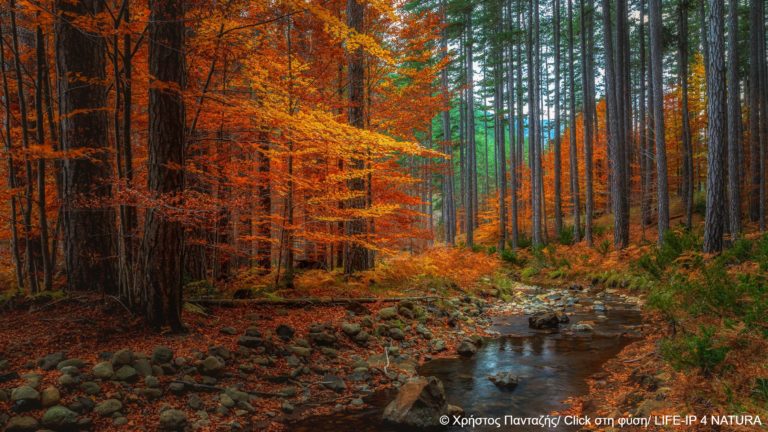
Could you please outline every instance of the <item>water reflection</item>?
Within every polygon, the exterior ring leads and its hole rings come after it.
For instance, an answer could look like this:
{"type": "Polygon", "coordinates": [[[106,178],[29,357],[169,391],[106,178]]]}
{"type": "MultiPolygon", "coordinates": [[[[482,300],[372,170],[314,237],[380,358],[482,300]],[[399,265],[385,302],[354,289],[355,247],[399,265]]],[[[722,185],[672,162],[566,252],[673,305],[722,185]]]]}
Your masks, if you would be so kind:
{"type": "MultiPolygon", "coordinates": [[[[587,392],[586,378],[599,371],[604,362],[618,353],[631,340],[622,335],[626,325],[640,324],[640,313],[636,310],[614,306],[608,314],[608,319],[594,325],[595,332],[586,334],[545,333],[528,330],[526,317],[506,317],[498,320],[496,328],[502,336],[494,339],[488,339],[475,356],[468,358],[437,359],[425,364],[419,371],[421,375],[438,377],[443,381],[449,402],[463,407],[467,413],[479,417],[514,415],[520,417],[543,415],[564,409],[563,399],[587,392]],[[511,371],[521,378],[515,390],[501,390],[486,378],[500,371],[511,371]]],[[[406,429],[381,422],[380,418],[383,408],[394,396],[394,392],[380,392],[369,398],[372,408],[361,412],[340,414],[312,418],[293,425],[290,430],[329,432],[398,432],[406,429]]],[[[584,313],[571,316],[571,323],[595,319],[594,315],[584,313]]],[[[443,427],[439,430],[458,430],[443,427]]],[[[563,426],[560,430],[570,430],[563,426]]]]}

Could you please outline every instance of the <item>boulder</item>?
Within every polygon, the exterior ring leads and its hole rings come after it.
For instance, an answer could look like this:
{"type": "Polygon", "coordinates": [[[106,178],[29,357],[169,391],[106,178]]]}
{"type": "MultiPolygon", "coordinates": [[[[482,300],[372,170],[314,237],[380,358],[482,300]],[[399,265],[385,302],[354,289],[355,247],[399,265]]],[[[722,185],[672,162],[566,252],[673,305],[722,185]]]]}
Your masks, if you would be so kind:
{"type": "Polygon", "coordinates": [[[147,376],[144,380],[145,385],[150,388],[159,388],[160,384],[159,380],[157,377],[151,376],[147,376]]]}
{"type": "Polygon", "coordinates": [[[115,372],[114,377],[115,381],[121,381],[130,382],[135,381],[138,377],[138,373],[133,367],[125,365],[121,367],[115,372]]]}
{"type": "Polygon", "coordinates": [[[63,430],[72,429],[76,427],[78,423],[77,418],[77,413],[61,405],[57,405],[48,409],[44,414],[42,418],[42,424],[46,427],[55,430],[63,430]]]}
{"type": "Polygon", "coordinates": [[[573,331],[580,332],[589,332],[593,331],[593,327],[589,324],[584,323],[580,323],[578,324],[574,324],[572,327],[573,331]]]}
{"type": "Polygon", "coordinates": [[[477,352],[477,347],[472,341],[468,340],[463,340],[457,348],[457,352],[459,355],[469,357],[473,355],[477,352]]]}
{"type": "Polygon", "coordinates": [[[342,331],[349,337],[353,337],[360,333],[362,329],[360,324],[344,322],[341,326],[342,331]]]}
{"type": "Polygon", "coordinates": [[[145,358],[139,358],[134,361],[133,366],[136,370],[139,375],[143,377],[153,375],[153,371],[152,366],[149,360],[145,358]]]}
{"type": "Polygon", "coordinates": [[[159,424],[160,428],[164,430],[172,430],[174,431],[183,430],[187,422],[187,417],[184,411],[179,410],[175,409],[168,409],[160,413],[159,424]]]}
{"type": "Polygon", "coordinates": [[[34,417],[28,416],[17,416],[10,418],[5,427],[4,431],[9,432],[33,432],[37,430],[39,425],[38,421],[34,417]]]}
{"type": "Polygon", "coordinates": [[[378,317],[383,320],[387,320],[396,318],[398,313],[397,308],[395,307],[386,307],[381,309],[378,313],[378,317]]]}
{"type": "Polygon", "coordinates": [[[289,351],[297,356],[305,358],[309,358],[311,355],[311,348],[302,347],[300,346],[295,345],[288,347],[289,351]]]}
{"type": "Polygon", "coordinates": [[[92,372],[95,378],[101,379],[103,380],[107,380],[111,379],[114,374],[113,364],[109,362],[102,362],[97,364],[93,367],[92,372]]]}
{"type": "Polygon", "coordinates": [[[437,339],[432,341],[431,340],[430,346],[431,352],[436,353],[438,353],[446,350],[446,345],[443,339],[437,339]]]}
{"type": "Polygon", "coordinates": [[[395,340],[396,340],[400,341],[405,339],[405,334],[402,329],[401,329],[397,327],[391,327],[388,332],[390,337],[395,340]]]}
{"type": "Polygon", "coordinates": [[[44,408],[47,408],[58,404],[61,398],[60,392],[57,388],[53,386],[49,386],[44,389],[41,393],[41,403],[44,408]]]}
{"type": "Polygon", "coordinates": [[[445,392],[441,381],[434,377],[415,377],[406,381],[400,388],[396,397],[385,409],[383,415],[383,420],[404,426],[424,428],[441,426],[440,417],[448,413],[448,405],[445,398],[445,392]]]}
{"type": "Polygon", "coordinates": [[[529,318],[529,327],[535,329],[557,329],[561,321],[559,317],[553,312],[539,312],[530,317],[529,318]]]}
{"type": "Polygon", "coordinates": [[[322,331],[324,332],[313,333],[309,333],[308,338],[314,343],[321,346],[330,346],[336,343],[337,339],[336,336],[328,332],[322,331]]]}
{"type": "Polygon", "coordinates": [[[517,386],[519,381],[517,376],[510,372],[500,372],[494,375],[488,376],[489,380],[498,387],[504,389],[513,389],[517,386]]]}
{"type": "Polygon", "coordinates": [[[292,339],[294,334],[295,334],[295,330],[291,327],[285,324],[281,324],[275,329],[275,333],[280,339],[284,341],[288,341],[292,339]]]}
{"type": "Polygon", "coordinates": [[[158,346],[154,348],[151,358],[151,361],[156,364],[162,364],[171,362],[173,358],[173,351],[169,347],[163,346],[158,346]]]}
{"type": "Polygon", "coordinates": [[[364,345],[369,341],[370,337],[371,337],[369,333],[364,330],[363,330],[358,333],[358,334],[354,336],[354,341],[360,345],[364,345]]]}
{"type": "Polygon", "coordinates": [[[242,336],[238,338],[237,344],[244,347],[249,348],[256,348],[260,347],[264,345],[264,340],[259,337],[246,336],[242,336]]]}
{"type": "Polygon", "coordinates": [[[260,330],[257,326],[251,326],[245,329],[245,336],[254,337],[262,337],[262,334],[260,330]]]}
{"type": "Polygon", "coordinates": [[[111,359],[112,365],[119,368],[120,366],[129,365],[134,361],[134,355],[131,350],[126,348],[127,349],[122,349],[114,353],[111,359]]]}
{"type": "Polygon", "coordinates": [[[25,385],[16,388],[12,391],[11,396],[11,401],[14,402],[26,400],[39,400],[40,396],[39,392],[30,386],[25,385]]]}
{"type": "Polygon", "coordinates": [[[91,381],[87,381],[80,384],[80,390],[81,390],[88,395],[95,395],[101,392],[101,390],[100,385],[95,382],[91,381]]]}
{"type": "Polygon", "coordinates": [[[226,335],[235,335],[237,334],[237,330],[233,327],[227,326],[226,327],[222,327],[220,330],[220,333],[226,335]]]}
{"type": "Polygon", "coordinates": [[[13,409],[17,412],[23,412],[38,408],[40,405],[40,393],[30,386],[24,385],[14,389],[11,394],[11,400],[13,403],[13,409]]]}
{"type": "Polygon", "coordinates": [[[413,319],[415,315],[413,309],[407,308],[400,306],[398,310],[399,315],[407,319],[413,319]]]}
{"type": "Polygon", "coordinates": [[[211,376],[215,376],[219,374],[225,368],[225,363],[217,357],[213,356],[208,356],[200,365],[200,372],[204,375],[211,376]]]}
{"type": "Polygon", "coordinates": [[[58,363],[64,360],[65,356],[63,352],[57,352],[45,356],[38,361],[38,365],[41,369],[46,370],[52,370],[56,367],[58,363]]]}
{"type": "Polygon", "coordinates": [[[63,360],[57,364],[56,368],[60,370],[67,367],[74,367],[78,369],[82,369],[86,364],[85,360],[75,358],[63,360]]]}
{"type": "Polygon", "coordinates": [[[104,417],[111,416],[112,414],[121,410],[123,406],[119,400],[115,399],[108,399],[101,402],[95,406],[94,411],[97,414],[104,417]]]}
{"type": "Polygon", "coordinates": [[[339,393],[347,389],[347,387],[343,379],[336,375],[330,374],[325,374],[322,379],[321,384],[325,387],[339,393]]]}

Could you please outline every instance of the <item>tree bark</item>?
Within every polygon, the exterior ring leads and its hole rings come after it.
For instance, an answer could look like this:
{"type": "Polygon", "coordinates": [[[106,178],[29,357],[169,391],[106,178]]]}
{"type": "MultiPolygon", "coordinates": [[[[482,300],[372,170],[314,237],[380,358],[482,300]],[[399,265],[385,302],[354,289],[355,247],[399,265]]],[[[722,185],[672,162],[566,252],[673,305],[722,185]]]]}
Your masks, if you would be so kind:
{"type": "Polygon", "coordinates": [[[118,293],[115,211],[112,205],[112,165],[109,160],[108,138],[107,93],[105,84],[106,46],[104,38],[72,24],[78,18],[92,19],[103,11],[103,3],[96,0],[84,0],[77,2],[57,0],[56,7],[62,18],[56,21],[57,64],[60,78],[59,87],[61,126],[61,146],[64,151],[89,150],[88,157],[66,159],[63,164],[63,186],[64,252],[69,286],[71,290],[93,289],[108,293],[118,293]]]}
{"type": "MultiPolygon", "coordinates": [[[[513,46],[510,42],[508,47],[507,95],[508,101],[508,127],[510,143],[509,147],[510,153],[509,157],[510,185],[510,227],[511,247],[515,250],[518,246],[518,211],[517,198],[518,194],[517,167],[520,161],[517,157],[517,152],[516,147],[520,144],[516,135],[515,119],[515,106],[516,90],[514,82],[515,78],[514,70],[515,71],[513,46]]],[[[507,0],[508,29],[511,35],[515,30],[513,24],[512,0],[507,0]]],[[[517,109],[522,109],[519,105],[517,109]]]]}
{"type": "Polygon", "coordinates": [[[554,0],[553,11],[553,33],[554,55],[554,108],[555,114],[554,125],[555,129],[554,140],[554,201],[555,229],[556,235],[559,235],[563,228],[562,224],[561,179],[561,103],[560,80],[560,66],[561,62],[560,43],[560,0],[554,0]]]}
{"type": "MultiPolygon", "coordinates": [[[[454,245],[455,240],[454,197],[453,174],[453,161],[450,157],[452,153],[452,141],[450,119],[450,94],[448,88],[448,68],[446,64],[441,73],[441,89],[445,105],[441,113],[443,140],[443,151],[447,158],[444,164],[442,176],[442,190],[443,194],[442,217],[444,228],[444,239],[447,244],[454,245]]],[[[448,58],[448,39],[447,30],[444,26],[441,33],[441,41],[442,59],[448,58]]],[[[443,24],[447,27],[447,14],[445,0],[441,0],[441,11],[443,24]]]]}
{"type": "MultiPolygon", "coordinates": [[[[495,156],[497,168],[498,199],[499,209],[499,232],[498,249],[499,253],[504,250],[507,240],[507,216],[506,197],[507,193],[506,172],[506,162],[504,120],[504,103],[503,56],[504,51],[500,41],[497,40],[495,45],[494,66],[494,120],[495,156]]],[[[499,8],[497,15],[495,26],[496,35],[498,38],[502,30],[502,26],[503,22],[501,18],[503,10],[499,8]]]]}
{"type": "MultiPolygon", "coordinates": [[[[361,129],[365,127],[364,106],[364,84],[365,78],[364,59],[362,47],[358,47],[348,54],[348,82],[350,106],[348,110],[348,121],[350,125],[361,129]]],[[[348,238],[345,245],[345,274],[349,274],[369,268],[368,251],[360,242],[366,233],[366,222],[364,218],[359,216],[354,216],[346,222],[345,233],[348,238]]],[[[358,0],[347,0],[347,25],[357,33],[363,33],[364,5],[358,0]]],[[[350,191],[363,193],[366,189],[364,177],[356,175],[348,181],[348,187],[350,191]]],[[[366,208],[365,196],[347,200],[345,208],[353,210],[366,208]]],[[[365,167],[365,160],[354,157],[349,165],[349,169],[362,171],[365,167]]]]}
{"type": "Polygon", "coordinates": [[[683,205],[685,216],[685,226],[691,228],[692,224],[693,204],[693,159],[689,113],[688,80],[688,11],[689,5],[687,0],[682,0],[678,6],[678,16],[680,33],[678,39],[679,74],[678,78],[681,86],[682,100],[682,163],[682,193],[683,205]]]}
{"type": "Polygon", "coordinates": [[[750,199],[749,207],[751,220],[758,223],[762,228],[764,224],[764,206],[762,198],[764,186],[764,145],[761,141],[760,132],[761,117],[760,106],[761,91],[760,66],[760,57],[764,54],[760,52],[760,43],[761,29],[763,17],[760,13],[762,0],[750,0],[750,30],[749,52],[750,56],[749,67],[749,85],[748,89],[750,152],[750,162],[751,186],[749,195],[750,199]]]}
{"type": "Polygon", "coordinates": [[[584,235],[588,246],[591,246],[593,241],[592,226],[594,208],[593,185],[593,145],[594,105],[593,78],[591,62],[592,48],[592,27],[591,23],[593,18],[592,1],[587,0],[588,10],[584,0],[580,0],[581,39],[582,57],[582,86],[584,93],[583,112],[585,175],[585,231],[584,235]]]}
{"type": "Polygon", "coordinates": [[[735,239],[740,236],[741,228],[741,152],[742,130],[740,88],[738,34],[738,0],[729,0],[728,45],[727,79],[728,85],[727,97],[728,111],[727,116],[728,142],[727,146],[728,182],[727,192],[728,198],[728,215],[731,237],[735,239]]]}
{"type": "Polygon", "coordinates": [[[579,242],[581,237],[580,204],[580,195],[578,165],[578,156],[576,138],[576,91],[574,73],[574,54],[573,7],[572,0],[567,0],[568,16],[568,59],[569,115],[570,179],[572,200],[573,230],[575,242],[579,242]]]}
{"type": "Polygon", "coordinates": [[[612,211],[614,218],[614,248],[623,250],[628,244],[628,223],[625,212],[625,202],[627,198],[625,193],[626,173],[625,155],[623,137],[623,112],[619,106],[622,102],[620,73],[622,69],[617,65],[621,60],[621,51],[614,45],[618,44],[614,38],[614,27],[611,17],[611,0],[603,0],[604,40],[606,62],[606,90],[608,137],[608,150],[611,170],[610,175],[610,195],[612,211]]]}
{"type": "Polygon", "coordinates": [[[651,74],[653,82],[653,102],[654,132],[656,147],[657,177],[658,211],[658,242],[661,243],[666,232],[669,228],[669,206],[666,151],[664,117],[663,73],[662,58],[663,54],[662,47],[662,32],[663,26],[661,12],[661,0],[650,0],[650,41],[651,63],[651,74]]]}
{"type": "MultiPolygon", "coordinates": [[[[37,175],[38,191],[37,200],[40,236],[40,254],[42,259],[43,275],[43,290],[52,290],[53,272],[49,247],[49,230],[46,206],[47,202],[46,191],[46,158],[39,158],[37,166],[37,175]]],[[[45,146],[44,98],[43,93],[45,74],[46,53],[42,28],[39,24],[36,28],[35,44],[36,52],[36,81],[35,94],[36,140],[40,146],[45,146]]]]}
{"type": "MultiPolygon", "coordinates": [[[[149,94],[149,144],[148,188],[154,199],[163,201],[163,207],[172,206],[178,207],[183,206],[185,129],[185,107],[182,92],[184,85],[184,2],[180,0],[150,0],[149,49],[149,66],[151,79],[149,94]]],[[[183,262],[183,228],[181,222],[166,210],[156,205],[147,209],[142,247],[142,272],[145,301],[144,312],[150,325],[157,328],[168,324],[175,332],[183,330],[181,319],[183,262]]]]}
{"type": "Polygon", "coordinates": [[[723,171],[725,167],[725,127],[724,120],[725,96],[724,26],[724,0],[708,0],[709,8],[707,20],[708,24],[709,54],[707,73],[707,107],[708,121],[707,126],[708,154],[707,199],[704,234],[704,251],[710,253],[722,251],[725,210],[725,177],[723,171]]]}
{"type": "Polygon", "coordinates": [[[22,148],[24,149],[25,185],[24,203],[22,210],[25,244],[25,269],[31,294],[37,293],[39,289],[37,277],[37,272],[34,261],[34,250],[36,246],[32,238],[32,215],[34,186],[33,167],[28,153],[29,147],[29,129],[27,115],[27,103],[24,91],[20,52],[18,38],[18,29],[16,21],[15,0],[9,0],[13,58],[14,70],[17,82],[17,98],[18,102],[22,141],[22,148]]]}
{"type": "MultiPolygon", "coordinates": [[[[17,187],[16,168],[13,153],[11,126],[10,94],[6,67],[5,44],[0,43],[0,69],[2,76],[3,102],[5,106],[4,113],[4,138],[7,161],[7,182],[8,188],[12,190],[17,187]]],[[[11,235],[11,253],[14,265],[17,288],[20,293],[24,288],[24,277],[21,257],[19,249],[19,240],[17,218],[17,198],[14,193],[10,198],[10,216],[9,220],[11,235]]],[[[0,20],[0,41],[4,40],[2,23],[0,20]]]]}
{"type": "Polygon", "coordinates": [[[466,238],[466,245],[470,247],[474,246],[474,229],[476,224],[477,169],[476,154],[475,131],[474,100],[473,50],[472,7],[470,3],[468,10],[465,15],[466,31],[466,62],[465,66],[466,74],[466,132],[467,136],[466,145],[466,180],[465,203],[466,222],[465,226],[466,238]]]}

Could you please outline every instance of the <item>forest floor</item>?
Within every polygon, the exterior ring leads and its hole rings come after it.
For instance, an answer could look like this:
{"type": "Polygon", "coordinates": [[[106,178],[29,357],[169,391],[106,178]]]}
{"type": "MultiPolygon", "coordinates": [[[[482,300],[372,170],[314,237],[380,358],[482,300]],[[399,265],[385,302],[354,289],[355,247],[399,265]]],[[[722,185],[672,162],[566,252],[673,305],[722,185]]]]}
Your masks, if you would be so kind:
{"type": "MultiPolygon", "coordinates": [[[[185,306],[186,335],[152,333],[115,298],[82,293],[5,302],[0,321],[0,422],[9,430],[35,430],[42,422],[49,430],[79,422],[79,427],[101,430],[155,430],[185,423],[195,430],[289,430],[291,422],[310,416],[363,409],[366,394],[403,383],[425,362],[438,357],[453,357],[483,336],[493,336],[492,319],[498,313],[530,313],[531,302],[550,304],[546,294],[529,294],[532,285],[564,290],[585,288],[594,299],[607,292],[653,305],[644,309],[644,323],[635,339],[589,380],[589,394],[571,398],[570,413],[616,417],[670,414],[723,415],[745,413],[765,415],[767,399],[754,389],[767,374],[765,362],[766,340],[742,323],[737,334],[719,329],[714,340],[692,325],[694,318],[680,307],[660,309],[657,288],[668,284],[646,274],[682,271],[687,279],[698,278],[686,245],[674,246],[672,253],[645,244],[614,253],[599,247],[555,246],[538,251],[508,255],[502,260],[485,252],[442,248],[414,257],[398,257],[355,280],[346,282],[337,275],[316,270],[303,273],[292,290],[252,293],[258,300],[237,301],[225,306],[206,306],[203,301],[185,306]],[[362,301],[323,302],[330,299],[358,298],[362,301]],[[675,347],[679,358],[670,357],[670,346],[675,347]]],[[[730,273],[760,274],[758,266],[742,251],[739,263],[728,261],[730,273]]],[[[675,294],[665,298],[669,306],[690,300],[675,294]]],[[[759,255],[763,243],[755,242],[750,253],[759,255]]],[[[715,328],[724,319],[704,319],[715,328]]],[[[248,282],[230,287],[230,296],[248,282]]],[[[699,430],[716,430],[711,425],[696,425],[699,430]]],[[[732,426],[726,430],[751,430],[755,428],[732,426]]]]}

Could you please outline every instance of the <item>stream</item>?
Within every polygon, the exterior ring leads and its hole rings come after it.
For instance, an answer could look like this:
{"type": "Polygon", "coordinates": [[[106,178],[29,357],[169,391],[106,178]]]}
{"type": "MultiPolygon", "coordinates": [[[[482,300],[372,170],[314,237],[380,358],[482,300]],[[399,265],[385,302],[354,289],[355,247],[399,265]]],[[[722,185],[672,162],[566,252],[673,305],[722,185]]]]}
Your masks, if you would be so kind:
{"type": "MultiPolygon", "coordinates": [[[[561,325],[560,331],[545,331],[529,329],[527,315],[519,313],[495,317],[492,330],[498,333],[497,337],[489,338],[472,358],[442,358],[429,361],[419,368],[419,375],[436,377],[443,381],[448,403],[461,406],[465,410],[466,416],[483,417],[502,417],[509,414],[518,417],[536,417],[565,409],[566,398],[583,395],[588,391],[587,378],[600,371],[604,362],[617,355],[622,348],[637,337],[637,328],[641,323],[641,314],[638,306],[609,295],[603,298],[607,311],[595,312],[591,305],[592,298],[583,298],[579,307],[570,317],[570,323],[561,325]],[[519,384],[514,390],[502,390],[488,380],[488,376],[507,370],[519,376],[519,384]],[[571,327],[581,322],[588,323],[593,331],[570,331],[571,327]]],[[[366,399],[370,407],[357,412],[341,412],[325,416],[312,417],[291,425],[291,430],[302,432],[397,432],[405,430],[402,426],[389,424],[381,420],[383,409],[396,395],[396,388],[375,393],[366,399]]],[[[438,430],[462,430],[458,428],[445,427],[438,430]]],[[[556,430],[578,430],[562,426],[556,430]]],[[[480,427],[472,430],[486,430],[480,427]]],[[[492,427],[487,430],[498,430],[492,427]]]]}

